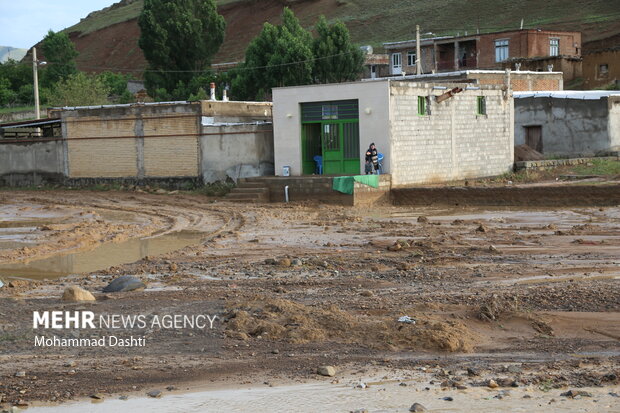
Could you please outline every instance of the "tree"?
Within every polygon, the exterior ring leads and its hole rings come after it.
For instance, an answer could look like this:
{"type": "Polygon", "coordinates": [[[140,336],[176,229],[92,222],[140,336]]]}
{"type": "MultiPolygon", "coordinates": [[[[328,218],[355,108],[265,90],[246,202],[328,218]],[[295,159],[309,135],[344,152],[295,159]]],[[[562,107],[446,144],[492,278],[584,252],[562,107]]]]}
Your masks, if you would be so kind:
{"type": "Polygon", "coordinates": [[[313,42],[314,64],[314,79],[319,83],[335,83],[356,80],[358,76],[363,69],[364,60],[362,51],[357,47],[351,43],[348,29],[341,21],[329,26],[324,16],[320,16],[319,20],[316,27],[318,36],[313,42]]]}
{"type": "Polygon", "coordinates": [[[4,63],[0,63],[0,95],[3,95],[0,99],[0,105],[27,104],[32,104],[33,100],[33,82],[32,65],[20,63],[13,60],[10,60],[4,63]]]}
{"type": "Polygon", "coordinates": [[[118,103],[129,103],[134,101],[134,97],[128,89],[127,86],[131,76],[127,74],[123,74],[106,71],[96,75],[109,90],[110,95],[108,100],[118,103]]]}
{"type": "Polygon", "coordinates": [[[149,94],[154,95],[166,93],[166,98],[183,99],[189,95],[188,86],[192,79],[208,69],[212,57],[218,50],[223,41],[226,23],[223,17],[217,13],[217,9],[214,0],[145,0],[143,9],[138,20],[141,31],[139,44],[148,62],[148,68],[145,74],[145,83],[149,94]]]}
{"type": "Polygon", "coordinates": [[[285,8],[282,17],[282,24],[278,27],[265,22],[261,33],[253,39],[246,50],[245,61],[235,73],[232,90],[235,98],[263,100],[267,98],[273,87],[307,84],[312,83],[312,35],[301,26],[291,9],[285,8]]]}
{"type": "Polygon", "coordinates": [[[0,76],[0,106],[6,106],[14,103],[17,98],[16,92],[11,89],[11,85],[9,80],[0,76]]]}
{"type": "Polygon", "coordinates": [[[66,33],[56,33],[50,30],[42,42],[42,51],[47,63],[43,71],[42,82],[43,86],[51,87],[57,82],[65,79],[69,76],[76,73],[77,69],[75,59],[78,55],[74,45],[71,41],[66,33]]]}
{"type": "Polygon", "coordinates": [[[97,75],[88,75],[82,72],[70,75],[64,80],[59,81],[52,90],[49,99],[49,104],[53,106],[77,106],[100,105],[109,103],[108,97],[110,93],[110,90],[97,75]]]}

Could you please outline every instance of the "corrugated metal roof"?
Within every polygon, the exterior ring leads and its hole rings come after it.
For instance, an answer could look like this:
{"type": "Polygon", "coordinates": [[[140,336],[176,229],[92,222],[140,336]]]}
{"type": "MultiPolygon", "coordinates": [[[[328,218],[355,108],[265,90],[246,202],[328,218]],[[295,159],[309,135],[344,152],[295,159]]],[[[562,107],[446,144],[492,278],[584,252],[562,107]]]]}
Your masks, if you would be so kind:
{"type": "Polygon", "coordinates": [[[19,128],[36,127],[48,124],[61,123],[61,119],[57,118],[47,118],[41,119],[22,121],[2,124],[0,124],[0,128],[6,129],[13,128],[19,128]]]}
{"type": "Polygon", "coordinates": [[[620,96],[620,91],[611,91],[597,90],[595,91],[538,91],[514,92],[513,95],[515,99],[526,98],[547,98],[568,99],[591,100],[598,100],[604,97],[613,96],[620,96]]]}

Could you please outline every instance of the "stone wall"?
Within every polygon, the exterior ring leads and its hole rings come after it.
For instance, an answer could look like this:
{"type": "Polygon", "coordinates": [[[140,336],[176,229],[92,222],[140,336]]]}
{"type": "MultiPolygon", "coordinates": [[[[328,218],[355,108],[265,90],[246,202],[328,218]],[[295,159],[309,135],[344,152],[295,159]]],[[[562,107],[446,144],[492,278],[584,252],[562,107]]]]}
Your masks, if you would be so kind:
{"type": "Polygon", "coordinates": [[[401,82],[392,82],[390,90],[390,99],[391,162],[392,186],[396,187],[499,175],[512,170],[514,149],[513,134],[513,109],[511,96],[505,100],[501,89],[487,87],[474,90],[465,90],[440,103],[435,102],[435,97],[447,92],[447,89],[438,89],[428,84],[401,82]],[[420,97],[428,98],[427,103],[430,107],[430,114],[418,115],[418,98],[420,97]],[[483,96],[486,101],[486,115],[477,115],[477,96],[483,96]]]}

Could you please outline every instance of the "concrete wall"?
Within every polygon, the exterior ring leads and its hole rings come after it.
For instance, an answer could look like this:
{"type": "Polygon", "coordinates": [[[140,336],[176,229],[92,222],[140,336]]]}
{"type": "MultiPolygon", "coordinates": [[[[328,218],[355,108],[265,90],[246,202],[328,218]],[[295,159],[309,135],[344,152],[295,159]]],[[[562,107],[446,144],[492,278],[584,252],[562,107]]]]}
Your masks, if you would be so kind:
{"type": "Polygon", "coordinates": [[[414,184],[436,183],[454,180],[492,176],[508,172],[512,169],[514,152],[513,119],[513,106],[511,97],[504,99],[502,91],[497,88],[482,88],[478,90],[466,90],[440,103],[436,102],[432,96],[439,96],[448,90],[434,89],[432,85],[406,82],[393,82],[391,86],[391,113],[390,120],[392,165],[391,170],[393,187],[400,187],[414,184]],[[430,115],[418,116],[418,96],[430,96],[430,115]],[[477,96],[484,96],[486,100],[486,115],[477,115],[477,96]]]}
{"type": "Polygon", "coordinates": [[[201,177],[206,182],[213,182],[221,179],[273,174],[273,140],[270,124],[267,128],[264,123],[271,120],[271,103],[206,101],[192,103],[181,102],[146,105],[119,105],[110,107],[82,108],[61,111],[58,115],[63,119],[63,133],[67,140],[68,165],[67,172],[69,178],[135,178],[139,180],[158,178],[190,178],[201,177]]]}
{"type": "Polygon", "coordinates": [[[273,89],[274,152],[275,156],[275,175],[281,175],[283,166],[291,166],[291,175],[298,176],[302,174],[301,121],[300,102],[309,102],[357,99],[359,103],[360,157],[360,174],[364,174],[364,154],[370,143],[374,142],[379,150],[385,157],[383,162],[384,172],[389,173],[391,156],[389,142],[389,92],[387,79],[363,82],[278,88],[273,89]]]}
{"type": "Polygon", "coordinates": [[[390,202],[391,178],[389,174],[379,175],[379,187],[375,188],[355,182],[353,194],[346,194],[333,190],[333,177],[325,176],[301,177],[290,177],[264,178],[260,177],[248,178],[242,178],[242,182],[260,183],[269,190],[269,202],[285,202],[285,188],[288,187],[289,202],[312,202],[354,206],[366,206],[390,202]]]}
{"type": "Polygon", "coordinates": [[[62,140],[55,140],[46,142],[16,143],[4,143],[0,142],[0,185],[13,186],[37,185],[45,183],[58,182],[62,181],[64,169],[64,150],[62,140]]]}
{"type": "Polygon", "coordinates": [[[610,145],[610,151],[620,151],[620,96],[610,96],[607,98],[608,102],[609,118],[608,122],[608,126],[610,145]]]}
{"type": "MultiPolygon", "coordinates": [[[[610,132],[610,122],[618,122],[619,110],[614,107],[616,115],[611,118],[607,96],[597,100],[570,99],[546,97],[515,98],[515,145],[525,144],[526,127],[540,125],[542,130],[543,152],[546,156],[568,156],[572,157],[591,156],[604,152],[612,150],[612,144],[610,132]]],[[[619,145],[616,137],[615,144],[619,145]]]]}
{"type": "Polygon", "coordinates": [[[222,126],[210,125],[203,125],[200,141],[201,153],[201,172],[204,183],[208,183],[225,180],[229,177],[235,181],[240,178],[270,175],[274,175],[274,163],[273,132],[271,122],[262,124],[249,124],[222,126]]]}

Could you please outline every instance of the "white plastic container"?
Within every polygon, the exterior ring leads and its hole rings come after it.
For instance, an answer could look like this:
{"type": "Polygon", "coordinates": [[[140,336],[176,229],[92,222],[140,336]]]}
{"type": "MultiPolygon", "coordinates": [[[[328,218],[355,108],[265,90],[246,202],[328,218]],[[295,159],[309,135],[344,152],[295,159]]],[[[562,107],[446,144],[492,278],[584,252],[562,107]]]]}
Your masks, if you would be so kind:
{"type": "Polygon", "coordinates": [[[288,177],[289,175],[290,177],[290,166],[283,166],[282,176],[288,177]]]}

